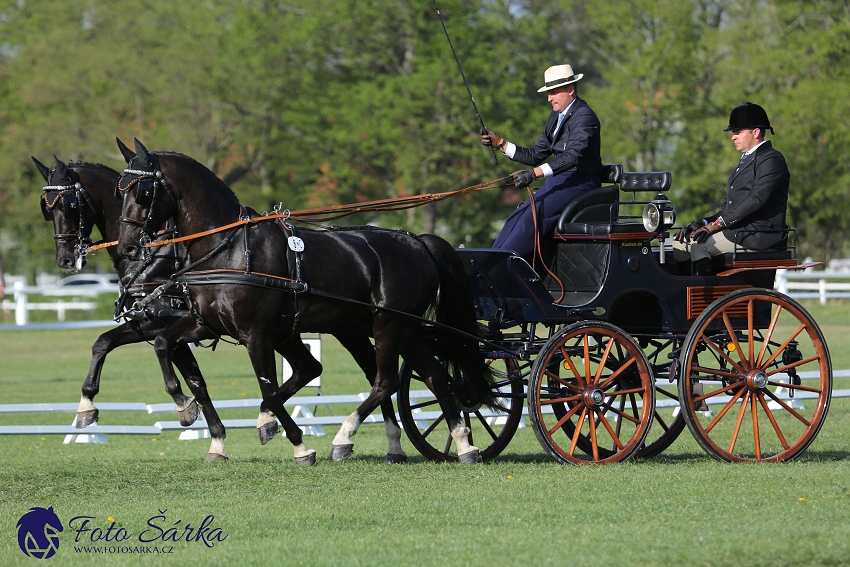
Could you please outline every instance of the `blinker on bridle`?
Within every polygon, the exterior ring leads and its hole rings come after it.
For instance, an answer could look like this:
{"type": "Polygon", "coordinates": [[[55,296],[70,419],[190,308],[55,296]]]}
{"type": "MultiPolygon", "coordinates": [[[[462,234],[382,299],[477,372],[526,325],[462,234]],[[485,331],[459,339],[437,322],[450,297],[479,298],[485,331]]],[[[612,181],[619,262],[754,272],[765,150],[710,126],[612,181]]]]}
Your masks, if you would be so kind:
{"type": "Polygon", "coordinates": [[[126,197],[127,193],[134,185],[138,185],[135,200],[137,204],[148,209],[146,218],[143,220],[135,219],[123,216],[119,217],[119,222],[136,226],[141,228],[142,235],[140,239],[142,250],[147,250],[146,245],[154,238],[153,227],[156,199],[159,192],[163,190],[174,200],[173,194],[158,165],[158,161],[155,155],[150,154],[152,171],[126,168],[118,183],[118,190],[126,197]],[[123,187],[122,181],[126,175],[136,176],[123,187]]]}

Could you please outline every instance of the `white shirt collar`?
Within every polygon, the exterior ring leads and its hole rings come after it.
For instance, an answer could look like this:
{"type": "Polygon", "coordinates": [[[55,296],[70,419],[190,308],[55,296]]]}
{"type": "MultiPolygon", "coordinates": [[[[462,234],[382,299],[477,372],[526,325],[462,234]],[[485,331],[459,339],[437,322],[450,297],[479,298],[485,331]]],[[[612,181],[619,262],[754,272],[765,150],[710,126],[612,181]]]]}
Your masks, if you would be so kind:
{"type": "Polygon", "coordinates": [[[764,144],[768,140],[764,140],[757,145],[746,152],[745,151],[743,155],[748,156],[755,152],[758,148],[759,147],[764,144]]]}

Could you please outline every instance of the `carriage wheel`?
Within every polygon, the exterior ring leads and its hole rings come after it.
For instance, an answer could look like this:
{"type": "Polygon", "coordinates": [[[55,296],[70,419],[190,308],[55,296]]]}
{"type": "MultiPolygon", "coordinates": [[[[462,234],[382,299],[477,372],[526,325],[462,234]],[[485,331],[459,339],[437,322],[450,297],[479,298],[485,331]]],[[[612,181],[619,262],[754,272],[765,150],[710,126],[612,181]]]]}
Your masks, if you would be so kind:
{"type": "MultiPolygon", "coordinates": [[[[431,460],[456,462],[458,457],[446,420],[436,397],[409,364],[403,362],[400,374],[401,382],[397,398],[399,417],[408,439],[423,456],[431,460]]],[[[522,418],[524,398],[524,385],[521,377],[523,369],[514,359],[506,359],[508,378],[498,382],[494,387],[500,392],[499,401],[508,412],[494,412],[485,407],[461,408],[461,417],[471,432],[468,441],[479,448],[481,460],[488,460],[500,454],[511,440],[522,418]]]]}
{"type": "Polygon", "coordinates": [[[667,355],[677,347],[677,342],[669,339],[659,340],[654,338],[648,340],[646,345],[640,343],[651,365],[655,379],[656,402],[652,426],[642,446],[635,454],[634,458],[651,458],[657,456],[671,445],[686,427],[683,415],[678,409],[679,405],[679,395],[677,384],[668,380],[670,362],[667,355]]]}
{"type": "Polygon", "coordinates": [[[539,354],[532,369],[528,388],[529,413],[536,436],[546,451],[560,462],[575,464],[600,464],[622,461],[633,455],[642,445],[651,425],[655,403],[654,379],[646,357],[634,340],[618,327],[605,322],[585,321],[565,327],[550,338],[539,354]]]}
{"type": "Polygon", "coordinates": [[[679,389],[684,417],[697,442],[715,459],[728,462],[751,461],[786,461],[798,457],[814,440],[826,417],[831,396],[832,370],[827,345],[819,328],[803,307],[783,294],[769,290],[749,288],[731,293],[713,302],[697,319],[685,338],[680,361],[679,389]],[[803,385],[801,378],[810,376],[816,379],[803,385]]]}

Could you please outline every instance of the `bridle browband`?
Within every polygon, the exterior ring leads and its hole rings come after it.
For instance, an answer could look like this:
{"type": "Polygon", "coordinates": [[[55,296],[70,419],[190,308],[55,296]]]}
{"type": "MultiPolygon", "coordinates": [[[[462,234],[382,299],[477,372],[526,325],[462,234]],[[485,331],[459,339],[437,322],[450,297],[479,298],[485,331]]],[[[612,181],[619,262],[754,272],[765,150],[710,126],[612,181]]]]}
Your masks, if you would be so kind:
{"type": "Polygon", "coordinates": [[[40,201],[43,217],[45,221],[53,220],[53,212],[60,200],[64,203],[64,215],[69,219],[72,210],[76,211],[77,219],[77,229],[75,233],[54,233],[54,240],[58,242],[65,241],[75,241],[74,246],[78,264],[84,264],[88,248],[92,243],[90,236],[92,226],[87,228],[85,216],[81,203],[85,203],[96,218],[97,213],[90,197],[80,182],[65,185],[43,185],[43,194],[40,201]],[[51,202],[50,193],[55,193],[51,202]]]}

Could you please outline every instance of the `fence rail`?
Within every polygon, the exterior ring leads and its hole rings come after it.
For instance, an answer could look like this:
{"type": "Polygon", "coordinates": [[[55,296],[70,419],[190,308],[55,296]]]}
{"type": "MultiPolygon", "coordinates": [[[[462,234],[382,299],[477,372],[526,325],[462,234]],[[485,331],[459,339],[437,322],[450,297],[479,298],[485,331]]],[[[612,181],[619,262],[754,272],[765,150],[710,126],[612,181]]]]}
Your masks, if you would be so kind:
{"type": "Polygon", "coordinates": [[[818,298],[821,305],[825,305],[830,298],[850,298],[850,272],[844,271],[791,271],[779,268],[776,273],[774,289],[793,298],[818,298]]]}

